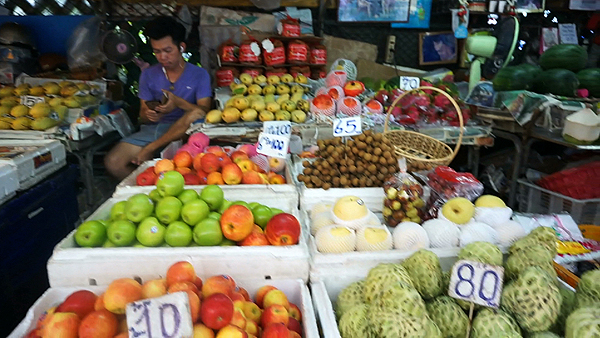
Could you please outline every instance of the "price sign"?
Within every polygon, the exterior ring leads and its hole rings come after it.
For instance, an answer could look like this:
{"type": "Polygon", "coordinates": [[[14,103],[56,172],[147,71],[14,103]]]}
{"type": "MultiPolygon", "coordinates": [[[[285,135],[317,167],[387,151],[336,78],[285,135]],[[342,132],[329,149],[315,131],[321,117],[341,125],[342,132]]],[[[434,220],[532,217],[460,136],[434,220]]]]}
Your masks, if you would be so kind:
{"type": "Polygon", "coordinates": [[[361,120],[360,116],[353,116],[355,117],[342,118],[334,120],[333,127],[333,136],[336,137],[353,136],[362,134],[362,127],[361,120]]]}
{"type": "Polygon", "coordinates": [[[290,137],[292,129],[291,128],[291,121],[265,121],[263,125],[263,132],[267,134],[274,135],[290,137]]]}
{"type": "Polygon", "coordinates": [[[502,267],[466,260],[459,260],[453,267],[451,272],[449,290],[449,296],[467,301],[484,306],[489,307],[498,308],[502,291],[504,267],[502,267]]]}
{"type": "Polygon", "coordinates": [[[130,337],[145,338],[191,338],[193,335],[193,329],[188,296],[185,292],[177,292],[156,298],[143,300],[127,304],[126,313],[128,331],[130,337]]]}
{"type": "Polygon", "coordinates": [[[418,88],[420,84],[420,79],[417,77],[400,76],[400,89],[406,91],[418,88]]]}
{"type": "Polygon", "coordinates": [[[257,152],[266,156],[276,157],[281,158],[286,158],[288,152],[290,136],[283,136],[267,134],[263,132],[259,134],[258,141],[257,152]]]}
{"type": "Polygon", "coordinates": [[[41,102],[45,102],[45,98],[44,97],[36,96],[24,95],[26,96],[21,96],[21,104],[26,106],[30,108],[37,103],[41,102]]]}

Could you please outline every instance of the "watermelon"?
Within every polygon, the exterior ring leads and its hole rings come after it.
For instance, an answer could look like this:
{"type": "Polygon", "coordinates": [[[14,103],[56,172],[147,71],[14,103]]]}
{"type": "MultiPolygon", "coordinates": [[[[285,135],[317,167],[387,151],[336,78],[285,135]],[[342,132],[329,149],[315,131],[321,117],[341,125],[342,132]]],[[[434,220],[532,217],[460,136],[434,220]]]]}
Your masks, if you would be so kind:
{"type": "Polygon", "coordinates": [[[501,69],[492,80],[493,86],[495,91],[501,91],[524,90],[530,89],[534,80],[541,71],[539,67],[527,64],[523,64],[516,66],[508,66],[501,69]]]}
{"type": "Polygon", "coordinates": [[[577,73],[577,77],[579,81],[579,88],[587,89],[591,97],[600,98],[600,68],[588,68],[581,71],[577,73]]]}
{"type": "Polygon", "coordinates": [[[533,88],[535,92],[542,94],[548,94],[548,93],[561,96],[572,97],[576,97],[576,92],[579,86],[579,81],[575,73],[566,69],[552,69],[541,72],[536,78],[533,83],[533,88]]]}
{"type": "Polygon", "coordinates": [[[588,56],[586,49],[578,45],[568,44],[562,44],[553,46],[544,52],[539,59],[539,64],[544,70],[555,69],[557,68],[570,70],[574,72],[578,72],[584,68],[587,62],[588,56]]]}

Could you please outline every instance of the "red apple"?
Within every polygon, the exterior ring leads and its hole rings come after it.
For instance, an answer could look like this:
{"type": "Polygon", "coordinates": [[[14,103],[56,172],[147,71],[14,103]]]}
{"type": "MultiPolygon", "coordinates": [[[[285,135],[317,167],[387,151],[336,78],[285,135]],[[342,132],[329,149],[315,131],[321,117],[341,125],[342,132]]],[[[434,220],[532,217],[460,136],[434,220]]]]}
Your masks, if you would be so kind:
{"type": "Polygon", "coordinates": [[[251,233],[254,225],[254,219],[251,211],[243,205],[231,205],[222,215],[220,221],[221,227],[224,237],[233,241],[241,241],[251,233]]]}
{"type": "Polygon", "coordinates": [[[302,336],[296,332],[292,330],[289,331],[289,337],[287,338],[302,338],[302,336]]]}
{"type": "Polygon", "coordinates": [[[234,308],[233,303],[227,295],[220,293],[211,295],[203,300],[200,311],[202,323],[211,329],[218,330],[228,325],[233,317],[234,308]]]}
{"type": "Polygon", "coordinates": [[[289,338],[289,330],[285,324],[279,323],[275,323],[265,327],[261,337],[264,338],[289,338]]]}
{"type": "Polygon", "coordinates": [[[181,152],[177,152],[173,158],[173,163],[174,163],[176,167],[191,167],[193,162],[193,159],[191,155],[188,151],[179,151],[181,152]]]}
{"type": "Polygon", "coordinates": [[[291,331],[297,332],[300,336],[302,333],[302,327],[299,321],[292,317],[291,318],[290,316],[288,326],[287,324],[288,329],[293,330],[291,331]]]}
{"type": "Polygon", "coordinates": [[[201,183],[201,179],[197,174],[190,172],[189,173],[183,174],[184,182],[185,185],[200,185],[201,183]]]}
{"type": "Polygon", "coordinates": [[[153,166],[151,166],[147,168],[143,171],[145,172],[149,172],[147,171],[154,172],[154,168],[156,167],[153,166]]]}
{"type": "Polygon", "coordinates": [[[207,183],[207,178],[208,174],[202,170],[201,169],[197,171],[196,174],[199,177],[200,181],[199,185],[206,185],[207,183]]]}
{"type": "Polygon", "coordinates": [[[198,323],[193,326],[193,337],[196,338],[213,338],[216,336],[215,335],[214,331],[203,324],[202,323],[198,323]]]}
{"type": "Polygon", "coordinates": [[[251,232],[248,236],[238,243],[241,246],[266,246],[270,245],[270,244],[265,234],[256,232],[251,232]]]}
{"type": "Polygon", "coordinates": [[[250,159],[244,159],[237,162],[237,163],[240,168],[243,171],[241,172],[254,171],[255,165],[250,159]]]}
{"type": "Polygon", "coordinates": [[[78,330],[80,323],[80,319],[76,313],[68,312],[56,312],[50,316],[47,323],[42,331],[42,337],[47,338],[78,338],[78,330]]]}
{"type": "Polygon", "coordinates": [[[163,172],[175,170],[175,166],[173,162],[169,159],[162,159],[158,161],[157,161],[154,167],[154,171],[156,175],[157,175],[163,172]]]}
{"type": "Polygon", "coordinates": [[[94,311],[94,307],[97,297],[93,292],[86,290],[82,290],[74,292],[70,295],[57,307],[55,312],[69,312],[76,313],[81,320],[88,314],[94,311]]]}
{"type": "Polygon", "coordinates": [[[261,327],[266,328],[275,323],[283,323],[287,327],[289,320],[289,315],[286,309],[283,305],[276,304],[268,307],[264,309],[261,318],[261,327]]]}
{"type": "Polygon", "coordinates": [[[235,289],[235,283],[231,277],[226,275],[216,275],[210,277],[204,281],[201,291],[204,299],[211,295],[218,293],[222,293],[228,296],[232,295],[235,289]]]}
{"type": "Polygon", "coordinates": [[[194,283],[196,276],[195,270],[192,264],[186,261],[179,261],[170,266],[167,271],[166,278],[167,285],[170,286],[178,282],[189,282],[194,283]]]}
{"type": "Polygon", "coordinates": [[[237,301],[239,301],[244,302],[245,300],[244,296],[240,293],[237,291],[233,291],[230,296],[230,297],[234,303],[237,301]]]}
{"type": "Polygon", "coordinates": [[[145,282],[142,286],[142,296],[144,299],[153,298],[159,297],[167,294],[167,283],[165,279],[155,279],[145,282]]]}
{"type": "Polygon", "coordinates": [[[229,163],[224,166],[223,167],[222,172],[222,176],[225,183],[229,185],[233,185],[240,184],[242,180],[243,174],[243,173],[239,167],[236,163],[229,163]]]}
{"type": "Polygon", "coordinates": [[[103,293],[99,296],[98,296],[95,302],[94,306],[94,310],[97,311],[103,309],[105,309],[104,300],[104,293],[103,293]]]}
{"type": "Polygon", "coordinates": [[[193,323],[197,323],[200,318],[201,301],[200,298],[197,293],[194,292],[190,290],[184,290],[188,296],[189,303],[190,307],[190,311],[193,323]]]}
{"type": "Polygon", "coordinates": [[[240,293],[244,297],[245,301],[251,301],[251,298],[248,292],[245,288],[240,287],[236,287],[236,291],[240,293]]]}
{"type": "Polygon", "coordinates": [[[248,319],[246,322],[246,325],[244,329],[248,334],[255,335],[255,336],[258,335],[259,329],[259,328],[258,324],[254,321],[248,319]]]}
{"type": "Polygon", "coordinates": [[[274,157],[269,157],[269,162],[270,170],[274,172],[281,172],[285,167],[285,159],[274,157]]]}
{"type": "Polygon", "coordinates": [[[242,179],[242,183],[245,184],[263,184],[265,183],[263,179],[259,173],[255,171],[247,171],[243,173],[242,179]]]}
{"type": "Polygon", "coordinates": [[[211,153],[216,155],[218,156],[225,153],[221,147],[219,146],[210,146],[212,147],[208,147],[206,150],[207,153],[211,153]]]}
{"type": "Polygon", "coordinates": [[[222,168],[226,165],[234,162],[232,162],[232,161],[227,154],[223,153],[224,154],[218,155],[220,166],[222,168]]]}
{"type": "Polygon", "coordinates": [[[34,329],[28,333],[25,337],[26,338],[42,338],[42,334],[41,330],[37,329],[34,329]]]}
{"type": "Polygon", "coordinates": [[[242,329],[242,330],[245,329],[247,320],[242,310],[240,309],[235,309],[234,307],[234,313],[230,322],[230,325],[232,325],[242,329]]]}
{"type": "Polygon", "coordinates": [[[134,279],[126,278],[122,278],[112,281],[106,290],[103,298],[105,307],[106,309],[115,314],[125,314],[126,304],[142,299],[142,285],[134,279]]]}
{"type": "Polygon", "coordinates": [[[258,289],[255,297],[256,301],[256,304],[261,308],[263,308],[263,300],[265,295],[270,291],[277,288],[271,285],[264,285],[258,289]]]}
{"type": "Polygon", "coordinates": [[[208,174],[206,184],[211,185],[224,185],[225,183],[224,181],[221,173],[216,171],[208,174]]]}
{"type": "Polygon", "coordinates": [[[148,186],[156,184],[157,176],[154,172],[149,171],[145,171],[137,175],[136,180],[136,184],[139,186],[148,186]]]}
{"type": "Polygon", "coordinates": [[[267,224],[265,228],[265,234],[271,245],[293,245],[298,243],[301,232],[301,227],[299,222],[293,215],[286,213],[281,213],[272,217],[267,224]]]}
{"type": "Polygon", "coordinates": [[[220,160],[218,156],[212,153],[206,153],[200,160],[201,165],[201,169],[205,172],[209,174],[218,171],[220,168],[220,160]]]}
{"type": "Polygon", "coordinates": [[[118,321],[115,315],[104,308],[103,310],[95,311],[88,314],[81,322],[78,330],[79,338],[112,338],[117,334],[118,326],[118,321]]]}
{"type": "Polygon", "coordinates": [[[198,154],[194,157],[192,167],[193,165],[194,170],[195,170],[198,172],[202,170],[201,162],[201,158],[205,155],[205,153],[201,153],[199,154],[198,154]]]}
{"type": "Polygon", "coordinates": [[[230,157],[231,159],[234,163],[238,163],[243,160],[249,159],[248,155],[244,152],[240,150],[237,150],[232,153],[230,157]]]}
{"type": "Polygon", "coordinates": [[[185,282],[178,282],[171,284],[168,288],[168,293],[173,293],[181,291],[191,291],[197,294],[199,291],[197,287],[194,283],[187,281],[185,282]]]}
{"type": "Polygon", "coordinates": [[[257,323],[261,321],[260,320],[262,314],[261,310],[257,304],[250,301],[245,301],[243,304],[243,311],[245,315],[246,318],[257,323]]]}
{"type": "Polygon", "coordinates": [[[288,312],[291,318],[293,318],[300,322],[302,321],[302,313],[301,311],[297,305],[293,303],[289,303],[288,312]]]}
{"type": "Polygon", "coordinates": [[[287,297],[283,291],[277,289],[275,290],[271,290],[265,294],[264,298],[263,299],[263,308],[267,308],[273,305],[282,305],[287,310],[289,306],[289,302],[287,298],[287,297]]]}
{"type": "Polygon", "coordinates": [[[269,177],[269,184],[285,184],[286,182],[285,178],[281,175],[276,174],[269,177]]]}
{"type": "Polygon", "coordinates": [[[231,325],[227,325],[218,331],[216,335],[216,338],[248,338],[248,334],[242,329],[238,327],[231,325]]]}
{"type": "Polygon", "coordinates": [[[194,283],[200,292],[201,292],[203,284],[203,282],[201,278],[197,276],[196,277],[194,280],[194,283]]]}
{"type": "Polygon", "coordinates": [[[188,174],[192,172],[192,169],[187,167],[176,167],[175,170],[176,171],[183,175],[188,174]]]}

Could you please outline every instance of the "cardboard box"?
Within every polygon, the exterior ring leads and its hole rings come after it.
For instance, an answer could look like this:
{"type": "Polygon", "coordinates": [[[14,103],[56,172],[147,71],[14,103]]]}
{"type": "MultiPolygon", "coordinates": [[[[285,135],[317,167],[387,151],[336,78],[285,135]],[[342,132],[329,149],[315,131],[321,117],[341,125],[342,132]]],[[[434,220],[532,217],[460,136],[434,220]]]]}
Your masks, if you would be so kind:
{"type": "Polygon", "coordinates": [[[394,77],[399,76],[414,76],[419,77],[423,76],[426,72],[421,70],[404,67],[397,66],[398,70],[397,71],[391,66],[381,64],[365,59],[358,59],[357,63],[356,63],[358,74],[357,78],[369,77],[375,80],[388,80],[394,77]]]}

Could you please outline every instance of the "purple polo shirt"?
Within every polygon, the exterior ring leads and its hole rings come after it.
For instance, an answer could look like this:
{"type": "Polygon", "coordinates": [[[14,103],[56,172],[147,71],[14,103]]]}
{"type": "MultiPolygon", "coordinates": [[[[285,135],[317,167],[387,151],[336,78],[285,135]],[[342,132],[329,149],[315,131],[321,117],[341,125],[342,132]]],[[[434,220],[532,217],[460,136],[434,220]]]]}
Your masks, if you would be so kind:
{"type": "MultiPolygon", "coordinates": [[[[198,99],[200,99],[212,96],[211,83],[210,76],[206,70],[190,63],[186,63],[184,71],[174,84],[173,94],[191,103],[196,104],[198,99]]],[[[162,89],[169,90],[171,84],[167,79],[162,69],[162,65],[158,63],[142,71],[140,78],[138,97],[143,100],[148,101],[156,100],[160,101],[162,97],[162,89]]],[[[170,113],[162,117],[159,122],[162,123],[173,123],[179,119],[184,113],[182,109],[177,108],[170,113]]]]}

